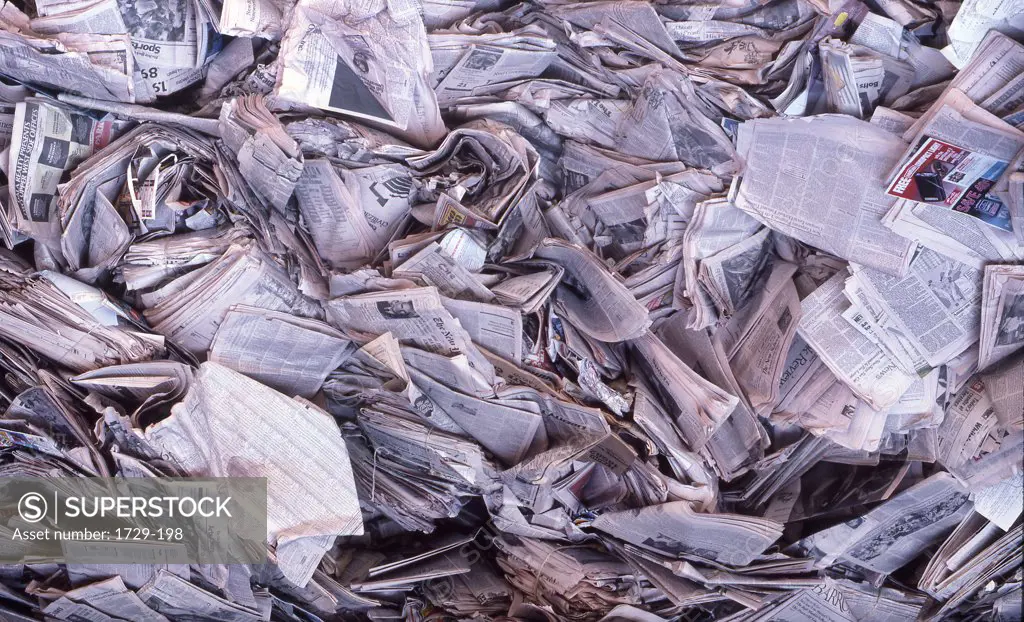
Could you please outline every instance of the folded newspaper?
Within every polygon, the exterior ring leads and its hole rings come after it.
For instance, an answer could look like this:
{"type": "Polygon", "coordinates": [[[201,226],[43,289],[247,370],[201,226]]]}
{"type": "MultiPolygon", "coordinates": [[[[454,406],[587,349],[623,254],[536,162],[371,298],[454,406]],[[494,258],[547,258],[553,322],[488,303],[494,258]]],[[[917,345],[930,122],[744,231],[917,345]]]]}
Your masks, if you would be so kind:
{"type": "MultiPolygon", "coordinates": [[[[1021,621],[1024,546],[1024,2],[807,0],[666,1],[326,0],[8,0],[0,6],[0,485],[31,477],[171,482],[187,478],[256,478],[267,490],[256,547],[265,564],[184,562],[172,546],[88,562],[31,555],[0,565],[0,620],[325,622],[335,620],[616,622],[1021,621]]],[[[0,511],[1,554],[27,518],[5,506],[0,511]]],[[[66,542],[64,553],[101,545],[66,542]]]]}

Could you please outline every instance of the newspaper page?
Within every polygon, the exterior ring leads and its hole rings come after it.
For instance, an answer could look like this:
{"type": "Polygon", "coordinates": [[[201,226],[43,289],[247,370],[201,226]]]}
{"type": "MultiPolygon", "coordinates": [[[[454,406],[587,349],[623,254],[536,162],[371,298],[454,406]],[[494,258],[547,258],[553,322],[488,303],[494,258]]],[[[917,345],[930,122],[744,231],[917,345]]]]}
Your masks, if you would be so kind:
{"type": "MultiPolygon", "coordinates": [[[[710,326],[716,315],[710,307],[716,304],[716,300],[708,290],[708,284],[714,284],[723,302],[728,302],[734,309],[739,307],[741,302],[753,292],[748,287],[751,279],[758,271],[756,262],[734,261],[739,269],[726,271],[722,269],[722,261],[712,261],[706,270],[701,265],[705,258],[715,257],[731,248],[735,249],[746,240],[751,240],[764,225],[725,199],[710,199],[697,205],[683,235],[684,251],[681,270],[677,274],[683,281],[684,289],[677,278],[675,297],[677,306],[682,306],[684,292],[696,311],[690,315],[694,324],[693,328],[710,326]],[[710,279],[700,280],[699,275],[702,270],[708,271],[710,279]]],[[[729,256],[745,257],[743,252],[732,252],[729,256]]],[[[758,243],[747,242],[746,250],[758,243]]],[[[762,236],[762,242],[767,243],[767,236],[762,236]]]]}
{"type": "Polygon", "coordinates": [[[755,294],[750,306],[755,311],[737,315],[716,333],[715,338],[723,341],[723,349],[728,355],[735,376],[756,414],[766,416],[778,401],[780,382],[790,345],[795,337],[800,320],[801,304],[792,277],[796,267],[778,261],[763,284],[764,290],[755,294]]]}
{"type": "Polygon", "coordinates": [[[382,165],[353,169],[343,169],[339,171],[346,186],[363,208],[365,218],[369,229],[367,233],[371,249],[378,250],[384,247],[393,237],[409,212],[416,192],[417,182],[407,169],[399,165],[382,165]]]}
{"type": "Polygon", "coordinates": [[[537,257],[558,263],[565,268],[561,283],[555,294],[557,307],[578,327],[592,337],[601,341],[612,341],[627,340],[641,334],[649,326],[648,312],[621,283],[617,282],[604,268],[598,258],[590,251],[554,238],[549,238],[542,242],[536,252],[537,257]]]}
{"type": "Polygon", "coordinates": [[[170,336],[180,346],[191,351],[201,353],[208,349],[229,307],[237,303],[275,311],[287,311],[306,317],[322,317],[322,309],[302,294],[280,266],[253,245],[247,247],[232,245],[220,258],[197,271],[178,280],[186,282],[179,285],[174,281],[164,287],[177,289],[177,296],[169,296],[144,311],[145,317],[156,327],[170,336]]]}
{"type": "Polygon", "coordinates": [[[434,91],[427,86],[426,77],[430,70],[430,55],[425,33],[417,15],[398,20],[387,10],[368,15],[357,13],[335,17],[336,6],[318,0],[303,0],[294,9],[292,21],[282,41],[282,66],[274,92],[278,97],[307,105],[347,114],[401,130],[415,144],[433,144],[445,133],[434,91]]]}
{"type": "MultiPolygon", "coordinates": [[[[753,462],[763,456],[763,449],[766,441],[756,423],[757,419],[743,401],[738,400],[735,408],[711,436],[701,453],[711,458],[716,466],[716,470],[724,480],[731,480],[745,472],[753,462]]],[[[664,321],[658,328],[657,335],[676,357],[716,385],[739,397],[742,393],[729,365],[726,355],[705,330],[687,330],[688,320],[685,314],[678,314],[664,321]]]]}
{"type": "Polygon", "coordinates": [[[444,306],[436,288],[426,287],[366,294],[331,299],[326,306],[329,317],[335,325],[347,327],[371,335],[378,335],[389,332],[397,339],[428,351],[449,355],[466,354],[474,367],[489,376],[493,374],[493,368],[473,344],[469,334],[444,306]]]}
{"type": "Polygon", "coordinates": [[[287,395],[311,398],[320,388],[329,373],[340,366],[355,350],[354,345],[341,334],[325,323],[262,309],[234,305],[226,314],[215,335],[209,351],[209,360],[249,376],[287,395]]]}
{"type": "Polygon", "coordinates": [[[543,427],[539,414],[507,406],[492,400],[480,400],[451,390],[422,372],[411,371],[411,379],[436,406],[447,414],[467,433],[475,438],[504,464],[513,465],[520,463],[534,445],[538,430],[543,427]]]}
{"type": "Polygon", "coordinates": [[[976,342],[979,334],[982,273],[968,266],[946,258],[928,249],[922,249],[913,260],[907,273],[902,279],[868,268],[854,268],[854,279],[867,290],[867,294],[891,321],[894,330],[910,342],[915,350],[933,367],[937,366],[961,353],[976,342]]]}
{"type": "Polygon", "coordinates": [[[976,154],[966,149],[929,137],[911,157],[908,163],[897,174],[887,190],[888,194],[909,200],[931,203],[973,216],[991,225],[1008,231],[1012,230],[1007,210],[1003,209],[1001,202],[988,198],[989,192],[1007,169],[1010,162],[985,154],[976,154]]]}
{"type": "Polygon", "coordinates": [[[766,255],[763,251],[773,243],[769,228],[763,228],[752,236],[701,261],[696,282],[702,284],[724,315],[731,315],[751,298],[755,287],[767,266],[764,260],[766,255]]]}
{"type": "Polygon", "coordinates": [[[230,622],[256,622],[262,619],[260,614],[255,608],[249,609],[208,592],[165,570],[160,570],[153,579],[139,590],[139,596],[146,604],[156,611],[169,617],[173,617],[192,612],[197,612],[202,615],[230,622]]]}
{"type": "Polygon", "coordinates": [[[1018,246],[1024,246],[1024,173],[1014,171],[1009,174],[1008,179],[1008,187],[1006,197],[1006,203],[1009,211],[1012,229],[1018,246]]]}
{"type": "Polygon", "coordinates": [[[917,37],[896,21],[874,13],[868,13],[862,20],[850,38],[850,42],[868,47],[882,54],[908,63],[915,70],[911,88],[939,83],[948,79],[955,73],[955,69],[938,50],[921,44],[917,37]]]}
{"type": "Polygon", "coordinates": [[[1024,511],[1024,473],[1019,473],[1000,482],[972,492],[972,500],[974,504],[974,511],[988,519],[1004,531],[1010,531],[1018,519],[1024,511]]]}
{"type": "Polygon", "coordinates": [[[866,336],[844,318],[842,312],[851,305],[843,292],[843,285],[846,278],[842,273],[837,273],[801,302],[801,318],[797,330],[803,340],[812,347],[820,358],[830,370],[853,390],[856,395],[874,407],[880,409],[893,405],[913,383],[916,378],[902,370],[877,344],[866,336]]]}
{"type": "Polygon", "coordinates": [[[378,250],[369,246],[369,241],[373,239],[371,227],[357,199],[345,185],[331,163],[326,160],[310,160],[305,162],[301,175],[295,188],[295,196],[301,213],[308,226],[320,257],[329,264],[341,267],[348,265],[359,265],[378,250]]]}
{"type": "MultiPolygon", "coordinates": [[[[984,33],[982,41],[968,63],[957,73],[939,97],[941,99],[954,89],[962,91],[972,102],[979,103],[984,101],[1005,86],[1011,80],[1020,74],[1024,66],[1024,46],[997,30],[991,30],[984,33]]],[[[928,121],[931,114],[926,113],[920,117],[904,135],[904,140],[912,141],[928,121]]]]}
{"type": "Polygon", "coordinates": [[[57,188],[65,171],[70,170],[95,151],[107,145],[113,137],[113,121],[98,122],[85,114],[39,99],[31,98],[16,105],[10,159],[10,201],[17,217],[16,226],[25,233],[55,246],[60,232],[56,202],[57,188]]]}
{"type": "Polygon", "coordinates": [[[826,94],[831,110],[860,118],[867,118],[876,105],[889,105],[909,90],[914,80],[914,69],[908,64],[897,60],[896,56],[875,53],[872,49],[827,38],[819,43],[819,48],[826,88],[826,94]]]}
{"type": "Polygon", "coordinates": [[[1009,265],[990,265],[985,267],[981,311],[979,358],[978,369],[985,369],[995,364],[1024,347],[1024,271],[1019,266],[1009,265]]]}
{"type": "Polygon", "coordinates": [[[731,413],[738,403],[738,398],[725,392],[702,378],[681,361],[655,336],[647,334],[630,342],[642,357],[642,367],[649,375],[651,380],[665,393],[664,400],[691,450],[700,450],[717,428],[731,413]]]}
{"type": "Polygon", "coordinates": [[[494,300],[494,294],[483,285],[476,276],[444,251],[441,246],[431,241],[426,247],[400,264],[394,271],[396,277],[419,278],[427,284],[436,287],[444,295],[452,298],[467,297],[483,302],[494,300]]]}
{"type": "Polygon", "coordinates": [[[817,533],[804,540],[821,564],[839,558],[875,572],[888,573],[895,571],[913,558],[922,550],[941,538],[971,511],[972,505],[968,498],[968,491],[947,473],[937,473],[887,501],[853,523],[846,523],[817,533]]]}
{"type": "Polygon", "coordinates": [[[958,89],[949,89],[924,116],[928,118],[911,139],[911,145],[899,164],[890,174],[889,193],[919,201],[938,203],[973,216],[1004,230],[1009,230],[1007,211],[998,195],[1008,187],[1003,174],[1024,148],[1024,134],[973,103],[966,93],[958,89]]]}
{"type": "Polygon", "coordinates": [[[690,504],[683,502],[672,502],[640,509],[604,513],[592,522],[593,527],[636,545],[670,555],[701,554],[707,558],[731,565],[745,565],[758,555],[781,535],[781,524],[766,519],[724,514],[699,514],[692,511],[690,504]]]}
{"type": "MultiPolygon", "coordinates": [[[[279,557],[292,546],[307,546],[313,537],[362,534],[362,520],[345,444],[335,423],[329,415],[308,402],[287,397],[217,363],[204,363],[182,402],[173,409],[172,416],[148,428],[144,434],[149,442],[172,457],[191,475],[213,477],[238,476],[240,468],[249,476],[267,477],[268,483],[268,541],[276,544],[279,557]]],[[[308,555],[280,568],[295,585],[305,585],[317,567],[320,557],[333,543],[333,537],[314,545],[321,555],[308,555]]]]}
{"type": "Polygon", "coordinates": [[[1001,425],[1008,430],[1020,429],[1024,423],[1024,356],[1018,355],[1005,361],[994,367],[985,369],[982,373],[982,379],[985,384],[986,392],[991,400],[997,417],[1001,425]]]}
{"type": "Polygon", "coordinates": [[[288,3],[275,2],[274,0],[226,0],[222,5],[218,30],[225,35],[239,37],[259,37],[269,39],[280,39],[288,22],[286,18],[288,3]]]}
{"type": "Polygon", "coordinates": [[[837,117],[813,117],[806,119],[785,119],[757,120],[742,124],[736,148],[747,164],[735,193],[735,205],[780,232],[849,260],[893,274],[903,273],[911,257],[914,243],[885,229],[879,220],[894,202],[878,187],[905,148],[902,140],[867,122],[837,117]]]}
{"type": "Polygon", "coordinates": [[[59,599],[49,605],[46,609],[46,614],[62,620],[91,619],[98,614],[107,616],[111,619],[129,619],[141,622],[166,622],[167,618],[149,608],[134,591],[130,591],[119,576],[114,577],[68,591],[59,599]]]}
{"type": "Polygon", "coordinates": [[[937,460],[951,470],[956,468],[973,459],[979,452],[988,435],[998,423],[991,400],[981,379],[975,378],[953,396],[946,410],[944,418],[938,429],[938,437],[939,443],[937,460]]]}
{"type": "Polygon", "coordinates": [[[916,241],[921,245],[954,260],[971,266],[981,271],[986,263],[1002,263],[1019,260],[1021,255],[1014,234],[992,226],[970,215],[922,202],[914,202],[898,200],[883,220],[883,224],[897,234],[916,241]]]}
{"type": "Polygon", "coordinates": [[[205,57],[207,32],[197,13],[196,4],[182,0],[171,0],[157,5],[150,5],[124,2],[118,3],[124,22],[131,37],[133,52],[142,67],[192,68],[199,66],[205,57]]]}
{"type": "Polygon", "coordinates": [[[83,8],[76,8],[72,10],[63,10],[57,13],[50,11],[40,11],[40,16],[35,18],[30,21],[31,30],[39,34],[52,35],[62,33],[126,34],[127,30],[118,7],[118,3],[114,0],[105,0],[89,4],[83,8]]]}
{"type": "Polygon", "coordinates": [[[5,74],[21,82],[38,83],[61,90],[67,90],[89,97],[108,100],[128,102],[135,101],[135,88],[132,76],[134,67],[127,37],[115,35],[83,35],[93,43],[86,43],[73,35],[60,35],[70,42],[65,45],[55,39],[35,39],[4,30],[0,34],[0,60],[3,64],[5,74]]]}
{"type": "MultiPolygon", "coordinates": [[[[538,76],[555,60],[554,42],[548,39],[537,41],[545,46],[528,46],[525,41],[513,41],[518,47],[491,45],[481,40],[479,45],[470,44],[469,48],[453,66],[447,69],[439,83],[434,88],[441,106],[463,97],[488,94],[492,85],[501,84],[504,88],[509,82],[538,76]]],[[[432,36],[431,47],[436,59],[435,40],[432,36]]],[[[457,51],[461,52],[467,48],[459,46],[457,51]]]]}
{"type": "Polygon", "coordinates": [[[845,596],[844,590],[833,580],[826,577],[821,585],[796,591],[791,595],[769,606],[765,614],[772,616],[769,619],[781,622],[799,622],[805,620],[819,620],[823,622],[856,622],[860,619],[855,617],[845,596]]]}
{"type": "Polygon", "coordinates": [[[949,46],[943,50],[952,63],[958,67],[962,67],[972,58],[987,33],[995,31],[1018,37],[1024,30],[1024,20],[1017,4],[1011,0],[1003,0],[995,2],[983,2],[979,0],[967,0],[959,10],[949,26],[949,46]]]}
{"type": "Polygon", "coordinates": [[[252,184],[254,190],[279,210],[283,210],[294,190],[303,166],[298,145],[287,133],[283,125],[268,109],[265,97],[256,95],[242,96],[222,106],[219,121],[219,131],[226,145],[237,155],[239,172],[252,184]]]}
{"type": "MultiPolygon", "coordinates": [[[[902,165],[921,144],[922,138],[929,137],[952,144],[971,152],[984,154],[996,160],[1014,161],[1024,144],[1024,134],[973,102],[972,93],[965,90],[967,86],[963,84],[963,88],[949,88],[903,137],[911,143],[900,164],[902,165]]],[[[895,177],[895,168],[889,178],[895,177]]],[[[1006,189],[1000,185],[996,189],[1006,189]]]]}
{"type": "Polygon", "coordinates": [[[514,363],[521,361],[523,357],[523,318],[522,314],[503,306],[464,300],[442,298],[443,307],[458,320],[473,342],[490,352],[514,363]]]}

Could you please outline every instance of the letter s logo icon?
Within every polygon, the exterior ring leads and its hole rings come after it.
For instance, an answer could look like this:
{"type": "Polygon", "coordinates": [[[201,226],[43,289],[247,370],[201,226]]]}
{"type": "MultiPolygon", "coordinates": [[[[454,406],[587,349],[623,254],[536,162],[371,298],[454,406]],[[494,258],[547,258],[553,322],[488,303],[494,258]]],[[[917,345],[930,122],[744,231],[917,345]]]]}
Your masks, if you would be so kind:
{"type": "Polygon", "coordinates": [[[18,511],[21,518],[30,523],[37,523],[45,517],[47,510],[47,501],[39,492],[29,492],[22,496],[18,503],[18,511]]]}

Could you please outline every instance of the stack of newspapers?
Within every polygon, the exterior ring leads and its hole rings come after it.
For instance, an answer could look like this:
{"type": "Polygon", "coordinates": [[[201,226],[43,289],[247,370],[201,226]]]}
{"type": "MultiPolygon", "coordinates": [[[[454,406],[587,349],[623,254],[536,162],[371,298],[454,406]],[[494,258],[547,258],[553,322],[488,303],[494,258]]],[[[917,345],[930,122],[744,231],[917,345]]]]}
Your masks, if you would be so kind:
{"type": "Polygon", "coordinates": [[[543,622],[783,622],[1018,621],[1022,617],[1024,470],[1024,8],[1022,0],[590,0],[0,0],[0,620],[16,622],[328,622],[344,620],[543,622]],[[110,542],[68,542],[60,558],[18,542],[30,521],[12,486],[25,478],[254,479],[266,484],[265,539],[254,543],[267,563],[208,563],[175,555],[173,543],[92,563],[78,553],[110,542]]]}

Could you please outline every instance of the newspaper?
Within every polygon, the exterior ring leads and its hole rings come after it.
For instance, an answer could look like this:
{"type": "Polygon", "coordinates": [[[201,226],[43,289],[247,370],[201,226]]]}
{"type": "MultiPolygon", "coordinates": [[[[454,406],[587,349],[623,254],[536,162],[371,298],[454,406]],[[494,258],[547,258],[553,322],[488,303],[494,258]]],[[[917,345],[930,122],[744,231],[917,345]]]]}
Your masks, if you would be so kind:
{"type": "Polygon", "coordinates": [[[338,368],[345,359],[353,353],[354,347],[343,335],[324,323],[281,313],[269,312],[263,309],[235,305],[229,309],[210,346],[209,360],[259,380],[264,384],[289,395],[309,398],[314,396],[330,372],[338,368]]]}
{"type": "Polygon", "coordinates": [[[819,43],[823,74],[825,79],[826,95],[831,110],[860,118],[868,117],[877,105],[889,105],[910,90],[914,79],[914,69],[908,64],[895,59],[892,55],[876,54],[871,49],[826,38],[819,43]]]}
{"type": "Polygon", "coordinates": [[[635,545],[675,555],[693,553],[697,549],[702,549],[702,555],[710,559],[736,565],[743,565],[749,562],[780,536],[780,525],[763,519],[758,520],[748,517],[708,514],[694,514],[688,504],[676,502],[646,508],[642,510],[603,514],[594,521],[595,528],[635,545]],[[695,541],[692,534],[699,531],[703,534],[695,541]]]}
{"type": "Polygon", "coordinates": [[[888,190],[890,194],[913,200],[934,203],[971,215],[1001,229],[1010,230],[1008,213],[997,193],[1006,186],[1002,179],[1011,162],[1015,162],[1024,145],[1024,134],[988,114],[986,110],[973,104],[965,92],[952,88],[922,117],[926,121],[911,140],[912,147],[904,156],[900,164],[890,175],[891,183],[888,190]]]}
{"type": "MultiPolygon", "coordinates": [[[[1024,444],[1024,7],[1020,1],[792,0],[718,2],[419,0],[343,3],[321,0],[36,0],[0,4],[0,404],[0,479],[254,477],[267,481],[268,507],[238,515],[229,529],[256,528],[262,564],[184,564],[173,542],[148,557],[136,542],[109,563],[61,563],[34,555],[0,566],[0,620],[308,622],[322,620],[885,622],[1020,619],[1024,444]]],[[[25,517],[0,520],[0,541],[15,538],[25,517]]],[[[103,542],[64,541],[65,554],[104,549],[103,542]]]]}
{"type": "Polygon", "coordinates": [[[870,512],[854,525],[844,524],[814,534],[805,541],[820,564],[838,558],[876,572],[893,572],[944,534],[970,512],[971,506],[966,489],[947,474],[939,473],[908,489],[870,512]]]}
{"type": "Polygon", "coordinates": [[[1017,355],[1001,363],[993,368],[986,368],[981,378],[985,384],[987,394],[992,401],[996,415],[1002,425],[1007,429],[1014,429],[1019,428],[1024,417],[1024,402],[1021,398],[1020,383],[1024,379],[1021,375],[1024,369],[1022,356],[1017,355]]]}
{"type": "Polygon", "coordinates": [[[740,126],[737,151],[749,164],[738,185],[735,198],[735,205],[780,232],[849,260],[895,274],[903,272],[911,259],[913,243],[884,229],[878,221],[894,202],[875,184],[863,184],[866,179],[881,181],[904,149],[902,141],[868,123],[842,117],[813,117],[808,120],[755,120],[740,126]]]}
{"type": "Polygon", "coordinates": [[[87,115],[34,98],[30,98],[16,105],[11,153],[10,203],[17,218],[14,228],[54,244],[59,233],[59,219],[56,207],[57,186],[64,171],[70,170],[96,150],[105,146],[113,138],[114,126],[112,121],[96,122],[87,115]]]}
{"type": "Polygon", "coordinates": [[[914,378],[909,372],[902,370],[880,345],[859,330],[843,317],[844,310],[850,307],[850,302],[843,294],[844,275],[838,273],[802,301],[798,332],[805,342],[811,346],[824,363],[862,399],[876,408],[885,408],[894,404],[913,382],[914,378]]]}
{"type": "Polygon", "coordinates": [[[982,380],[977,379],[971,381],[952,397],[938,430],[939,442],[937,460],[952,469],[964,464],[979,453],[989,433],[997,423],[992,403],[982,380]]]}
{"type": "Polygon", "coordinates": [[[466,35],[452,34],[433,34],[428,36],[434,68],[434,88],[440,105],[451,104],[464,98],[491,94],[496,91],[514,87],[517,82],[540,76],[556,57],[554,41],[546,35],[539,26],[529,26],[521,30],[497,35],[481,34],[466,35]]]}
{"type": "MultiPolygon", "coordinates": [[[[341,267],[351,263],[357,266],[380,252],[388,240],[388,230],[399,224],[404,212],[410,207],[399,199],[384,205],[362,202],[363,195],[346,183],[327,160],[310,160],[305,163],[295,186],[295,193],[300,213],[309,228],[319,256],[330,265],[341,267]]],[[[399,193],[402,186],[401,181],[391,184],[399,193]]]]}
{"type": "Polygon", "coordinates": [[[154,610],[171,617],[187,612],[199,612],[199,614],[235,622],[252,622],[260,619],[259,611],[255,607],[251,608],[241,606],[200,588],[179,577],[161,569],[152,580],[141,588],[138,593],[142,600],[154,610]]]}
{"type": "Polygon", "coordinates": [[[537,249],[536,256],[562,265],[565,269],[560,287],[555,294],[556,303],[567,317],[586,334],[601,341],[623,341],[641,334],[648,325],[647,312],[624,287],[602,268],[599,260],[591,252],[550,237],[537,249]]]}
{"type": "Polygon", "coordinates": [[[281,66],[274,95],[295,102],[344,113],[394,128],[413,143],[432,144],[445,133],[437,106],[437,97],[426,81],[431,68],[429,48],[422,23],[407,12],[397,15],[389,11],[361,9],[348,15],[334,13],[338,8],[319,0],[303,0],[295,8],[287,31],[282,41],[281,66]]]}
{"type": "Polygon", "coordinates": [[[89,619],[96,616],[106,616],[106,619],[134,619],[143,622],[165,622],[167,618],[146,606],[136,593],[129,590],[120,577],[116,577],[90,584],[67,592],[46,608],[46,614],[61,620],[81,618],[89,619]]]}
{"type": "Polygon", "coordinates": [[[980,322],[979,369],[984,369],[1013,354],[1024,346],[1024,277],[1024,273],[1017,266],[1001,265],[993,265],[985,267],[980,322]]]}
{"type": "Polygon", "coordinates": [[[432,287],[426,287],[335,298],[326,306],[334,323],[368,334],[381,334],[389,332],[400,341],[407,341],[425,350],[447,355],[464,354],[482,371],[492,369],[460,322],[445,307],[436,289],[432,287]]]}
{"type": "Polygon", "coordinates": [[[264,97],[249,96],[239,98],[222,107],[219,132],[226,144],[238,157],[239,172],[252,182],[253,189],[276,208],[283,210],[294,191],[303,169],[298,144],[287,133],[284,127],[267,109],[264,97]]]}
{"type": "MultiPolygon", "coordinates": [[[[280,560],[289,549],[307,547],[325,552],[331,544],[319,536],[360,534],[363,528],[343,440],[335,424],[328,415],[307,401],[288,397],[225,367],[206,362],[198,371],[194,383],[170,417],[145,430],[145,438],[159,449],[168,453],[188,474],[215,477],[229,476],[221,459],[249,465],[253,476],[266,476],[268,489],[268,541],[276,546],[280,560]],[[282,444],[281,426],[297,426],[301,420],[306,430],[294,430],[287,445],[282,444]],[[296,479],[295,464],[308,465],[314,469],[305,477],[296,479]],[[248,430],[243,440],[238,437],[241,428],[248,430]],[[208,456],[221,457],[212,462],[208,456]]],[[[302,557],[290,556],[288,565],[281,564],[281,571],[297,585],[306,585],[320,560],[310,549],[302,557]]]]}
{"type": "Polygon", "coordinates": [[[677,287],[677,295],[681,300],[684,292],[689,300],[694,301],[693,328],[709,326],[720,316],[731,316],[753,293],[761,269],[762,247],[769,243],[769,229],[726,200],[714,199],[697,204],[684,235],[683,269],[676,272],[685,279],[685,289],[677,287]]]}
{"type": "Polygon", "coordinates": [[[975,343],[979,330],[982,276],[978,271],[923,248],[912,261],[906,276],[901,279],[874,270],[854,268],[852,282],[847,289],[861,289],[874,308],[865,314],[875,330],[874,334],[896,358],[916,362],[924,359],[928,367],[935,367],[959,354],[975,343]]]}
{"type": "Polygon", "coordinates": [[[888,190],[890,194],[914,201],[935,203],[976,217],[987,223],[1005,230],[1011,230],[1008,215],[1001,217],[1001,212],[1006,212],[1000,202],[987,198],[988,193],[1006,170],[1009,162],[969,151],[933,138],[928,138],[911,158],[911,163],[901,169],[888,190]]]}
{"type": "Polygon", "coordinates": [[[229,307],[235,304],[245,304],[269,310],[294,311],[304,308],[303,317],[322,317],[322,309],[306,298],[288,278],[284,270],[254,246],[232,245],[214,261],[195,272],[188,273],[161,286],[157,293],[170,289],[177,295],[166,293],[152,305],[147,305],[144,314],[147,320],[169,334],[180,347],[195,351],[207,351],[214,338],[215,334],[229,307]],[[187,293],[191,291],[203,292],[193,297],[187,293]]]}
{"type": "MultiPolygon", "coordinates": [[[[6,29],[0,35],[0,57],[3,61],[6,75],[17,80],[100,99],[129,102],[135,101],[134,64],[130,41],[127,37],[116,35],[64,35],[69,43],[63,43],[58,39],[38,38],[6,29]]],[[[10,2],[3,8],[18,11],[10,2]]]]}
{"type": "Polygon", "coordinates": [[[285,18],[291,3],[282,3],[271,0],[230,0],[223,3],[217,27],[218,31],[226,35],[240,37],[257,37],[271,39],[278,39],[284,34],[284,27],[287,22],[285,18]]]}
{"type": "Polygon", "coordinates": [[[949,46],[943,50],[949,60],[959,67],[963,67],[975,54],[987,33],[994,31],[1011,35],[1020,33],[1024,27],[1019,10],[1012,2],[999,2],[986,6],[978,2],[969,2],[956,14],[949,27],[949,46]]]}

